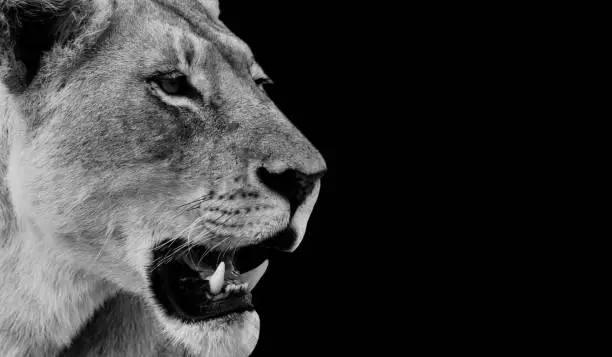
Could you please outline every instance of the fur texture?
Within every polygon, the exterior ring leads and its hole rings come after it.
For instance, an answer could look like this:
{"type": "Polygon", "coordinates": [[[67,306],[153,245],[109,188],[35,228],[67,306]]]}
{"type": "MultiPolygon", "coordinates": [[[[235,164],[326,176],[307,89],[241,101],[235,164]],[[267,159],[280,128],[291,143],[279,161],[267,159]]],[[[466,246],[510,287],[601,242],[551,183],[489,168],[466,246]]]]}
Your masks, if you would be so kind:
{"type": "Polygon", "coordinates": [[[259,318],[256,312],[243,313],[231,322],[216,320],[187,325],[165,314],[154,299],[149,282],[153,246],[166,239],[185,237],[193,244],[230,249],[258,242],[289,226],[298,234],[286,249],[294,250],[304,235],[308,218],[318,195],[319,183],[293,208],[282,195],[262,181],[260,170],[275,174],[291,171],[316,176],[326,169],[323,157],[282,114],[255,83],[265,76],[248,47],[218,20],[219,6],[214,0],[0,0],[0,68],[3,80],[0,89],[0,357],[246,356],[254,349],[259,333],[259,318]],[[185,79],[185,92],[170,94],[163,81],[178,76],[185,79]]]}

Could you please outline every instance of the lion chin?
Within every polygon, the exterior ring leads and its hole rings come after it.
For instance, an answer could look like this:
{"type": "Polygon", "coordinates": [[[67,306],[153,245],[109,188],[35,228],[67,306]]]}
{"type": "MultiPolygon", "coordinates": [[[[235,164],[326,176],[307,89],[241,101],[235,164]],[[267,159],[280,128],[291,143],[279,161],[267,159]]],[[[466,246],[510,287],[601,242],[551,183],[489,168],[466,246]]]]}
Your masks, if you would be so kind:
{"type": "Polygon", "coordinates": [[[175,320],[170,319],[159,313],[157,317],[161,320],[167,335],[175,338],[174,342],[178,345],[183,344],[195,355],[200,356],[237,357],[249,356],[254,350],[259,338],[260,324],[259,315],[254,311],[246,311],[246,312],[230,314],[223,317],[193,324],[185,324],[175,320]]]}

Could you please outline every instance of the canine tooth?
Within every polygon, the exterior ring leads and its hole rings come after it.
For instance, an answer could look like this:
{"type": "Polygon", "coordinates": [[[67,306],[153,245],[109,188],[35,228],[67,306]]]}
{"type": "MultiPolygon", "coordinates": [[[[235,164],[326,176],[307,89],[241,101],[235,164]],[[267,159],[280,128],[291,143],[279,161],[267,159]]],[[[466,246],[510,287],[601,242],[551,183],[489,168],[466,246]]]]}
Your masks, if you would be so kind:
{"type": "Polygon", "coordinates": [[[210,292],[215,295],[219,293],[220,293],[224,283],[225,267],[225,263],[221,262],[218,266],[214,273],[208,278],[210,287],[210,292]]]}
{"type": "Polygon", "coordinates": [[[268,260],[266,260],[256,268],[248,272],[241,274],[240,278],[244,282],[248,284],[247,289],[248,292],[251,292],[255,287],[264,274],[267,269],[268,265],[268,260]]]}

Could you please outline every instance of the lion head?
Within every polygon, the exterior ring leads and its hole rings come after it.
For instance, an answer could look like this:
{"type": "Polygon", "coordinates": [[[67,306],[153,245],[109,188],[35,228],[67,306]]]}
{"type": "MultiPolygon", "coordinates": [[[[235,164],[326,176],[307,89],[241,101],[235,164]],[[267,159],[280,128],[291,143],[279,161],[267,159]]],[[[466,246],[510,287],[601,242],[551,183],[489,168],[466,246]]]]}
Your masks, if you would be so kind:
{"type": "MultiPolygon", "coordinates": [[[[20,300],[29,311],[43,311],[41,316],[19,312],[11,315],[19,329],[3,336],[16,352],[25,342],[11,336],[25,330],[37,346],[65,346],[101,302],[117,290],[139,295],[150,307],[165,334],[197,355],[246,356],[253,350],[259,335],[259,319],[251,300],[252,290],[267,269],[269,249],[294,251],[302,239],[320,188],[320,178],[327,167],[321,155],[276,107],[262,87],[270,81],[248,47],[219,20],[219,4],[214,0],[5,0],[0,2],[4,80],[0,113],[0,267],[7,267],[8,255],[39,260],[14,272],[0,271],[0,282],[15,285],[15,293],[0,298],[20,300]],[[49,333],[42,321],[65,321],[66,331],[49,333]],[[28,318],[39,321],[29,326],[28,318]]],[[[0,332],[8,313],[0,308],[0,332]]]]}

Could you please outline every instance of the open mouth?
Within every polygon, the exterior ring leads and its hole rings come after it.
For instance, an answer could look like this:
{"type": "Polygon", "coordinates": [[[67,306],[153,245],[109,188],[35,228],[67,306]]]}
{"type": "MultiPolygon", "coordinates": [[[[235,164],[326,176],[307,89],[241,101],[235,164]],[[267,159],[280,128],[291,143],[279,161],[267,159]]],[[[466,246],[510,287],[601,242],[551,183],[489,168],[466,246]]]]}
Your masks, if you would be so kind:
{"type": "Polygon", "coordinates": [[[194,322],[218,318],[254,309],[251,293],[267,269],[270,250],[261,244],[234,249],[210,249],[204,246],[189,245],[185,239],[165,240],[153,248],[153,263],[149,270],[151,285],[155,298],[168,315],[175,317],[185,322],[194,322]]]}

